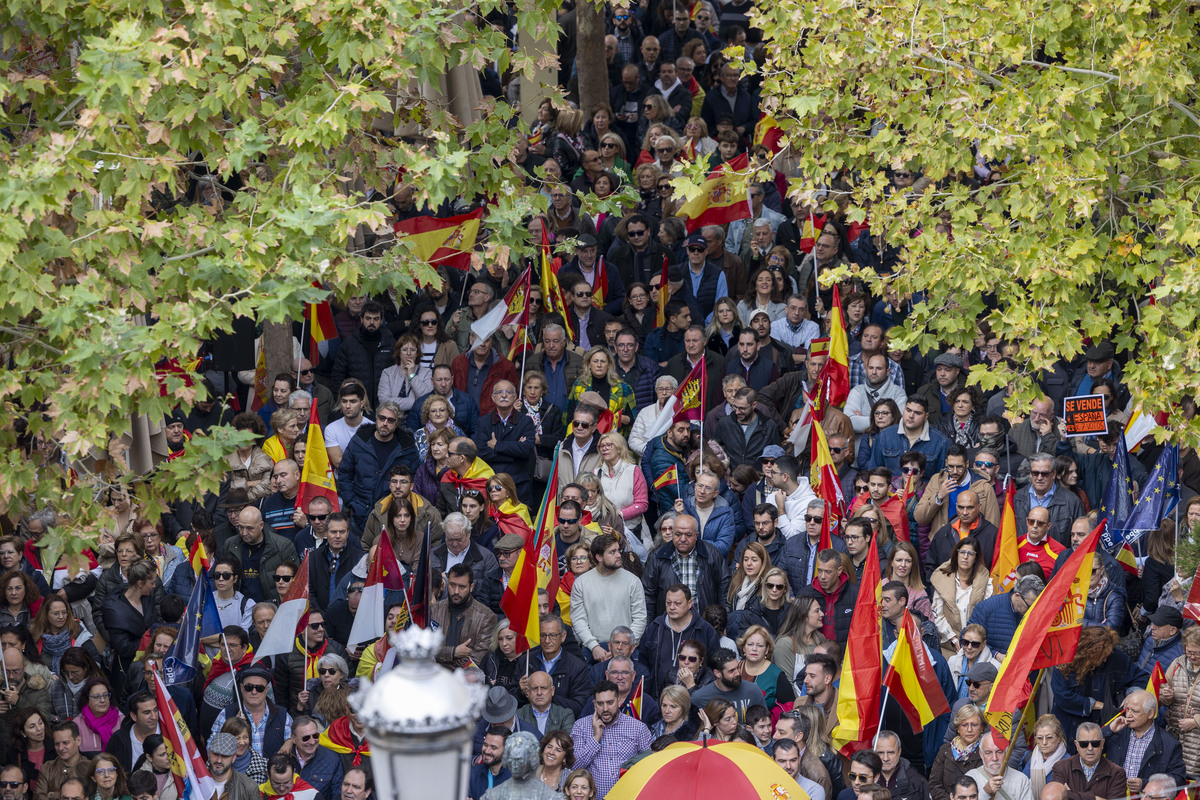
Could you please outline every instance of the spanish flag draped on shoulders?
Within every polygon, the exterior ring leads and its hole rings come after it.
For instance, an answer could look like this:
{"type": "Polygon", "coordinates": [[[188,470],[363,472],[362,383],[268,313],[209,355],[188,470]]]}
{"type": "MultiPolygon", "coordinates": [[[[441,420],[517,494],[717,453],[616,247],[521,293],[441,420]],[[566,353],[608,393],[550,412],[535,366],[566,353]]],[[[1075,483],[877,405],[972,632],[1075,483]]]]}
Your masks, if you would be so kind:
{"type": "Polygon", "coordinates": [[[371,754],[370,745],[365,736],[365,732],[356,732],[351,724],[350,717],[342,717],[337,719],[324,731],[320,735],[319,740],[320,744],[341,755],[350,755],[351,766],[362,766],[364,758],[370,758],[371,754]]]}
{"type": "Polygon", "coordinates": [[[488,479],[494,476],[494,470],[480,458],[476,457],[464,474],[460,475],[452,467],[445,472],[441,479],[441,483],[455,487],[458,494],[467,489],[473,489],[480,492],[486,497],[486,484],[488,479]]]}
{"type": "Polygon", "coordinates": [[[500,529],[501,535],[512,533],[521,536],[523,541],[527,541],[532,534],[533,523],[529,515],[529,509],[525,504],[517,502],[510,498],[506,498],[500,505],[492,507],[492,515],[500,529]]]}

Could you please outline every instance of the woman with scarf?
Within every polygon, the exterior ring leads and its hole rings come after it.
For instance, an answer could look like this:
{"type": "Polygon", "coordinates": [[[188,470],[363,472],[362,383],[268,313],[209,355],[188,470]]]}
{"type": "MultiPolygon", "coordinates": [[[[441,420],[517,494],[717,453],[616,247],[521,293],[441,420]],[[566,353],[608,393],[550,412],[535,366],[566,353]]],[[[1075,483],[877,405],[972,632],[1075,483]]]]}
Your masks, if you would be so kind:
{"type": "MultiPolygon", "coordinates": [[[[123,593],[128,589],[128,577],[130,568],[147,557],[144,541],[140,533],[129,532],[118,535],[114,544],[116,559],[114,563],[102,572],[91,600],[93,619],[98,637],[111,643],[108,630],[106,604],[110,596],[123,593]]],[[[156,582],[152,592],[153,602],[156,607],[160,607],[165,595],[161,579],[159,579],[156,568],[155,573],[156,582]]]]}
{"type": "Polygon", "coordinates": [[[51,595],[40,607],[30,626],[30,632],[36,643],[37,648],[53,674],[58,675],[62,656],[69,648],[76,647],[86,648],[93,659],[98,660],[100,656],[90,634],[72,614],[69,604],[59,595],[51,595]]]}
{"type": "Polygon", "coordinates": [[[415,440],[419,458],[425,460],[429,452],[429,442],[431,435],[440,430],[447,429],[455,436],[465,435],[452,418],[452,412],[449,401],[441,395],[432,395],[427,398],[419,411],[420,415],[421,425],[416,431],[415,440]]]}
{"type": "Polygon", "coordinates": [[[958,735],[942,746],[935,758],[929,773],[929,789],[932,800],[949,800],[953,796],[955,783],[973,769],[981,767],[983,763],[979,748],[982,736],[987,726],[983,712],[978,706],[968,703],[960,708],[953,716],[953,723],[958,735]]]}
{"type": "Polygon", "coordinates": [[[49,721],[54,723],[75,718],[80,712],[82,705],[82,689],[90,678],[102,678],[102,673],[96,660],[83,647],[70,647],[61,655],[58,671],[59,679],[50,683],[50,695],[53,718],[49,721]]]}
{"type": "Polygon", "coordinates": [[[517,534],[527,541],[532,534],[532,522],[528,507],[518,499],[514,480],[508,473],[497,473],[488,479],[486,490],[491,516],[498,526],[500,536],[510,533],[517,534]]]}
{"type": "Polygon", "coordinates": [[[134,772],[143,771],[147,772],[155,777],[158,787],[158,793],[155,800],[178,800],[178,795],[171,766],[171,756],[163,736],[159,734],[150,734],[142,743],[143,753],[133,766],[134,772]]]}
{"type": "Polygon", "coordinates": [[[409,500],[397,501],[393,498],[386,511],[384,527],[397,560],[410,572],[414,572],[418,569],[423,541],[423,532],[417,531],[415,523],[415,512],[409,500]]]}
{"type": "Polygon", "coordinates": [[[583,392],[593,392],[598,394],[604,405],[601,407],[610,411],[617,419],[617,429],[627,433],[633,421],[633,409],[634,397],[632,388],[617,375],[613,358],[604,346],[594,346],[589,350],[584,359],[585,369],[569,392],[566,416],[571,418],[583,392]]]}
{"type": "Polygon", "coordinates": [[[988,568],[979,557],[980,544],[974,536],[967,536],[959,541],[952,550],[949,559],[931,573],[930,582],[933,593],[933,620],[938,630],[943,654],[948,657],[958,653],[961,633],[975,606],[993,593],[993,586],[988,568]]]}
{"type": "Polygon", "coordinates": [[[1040,798],[1042,790],[1048,782],[1053,781],[1052,770],[1057,761],[1069,758],[1066,747],[1063,730],[1057,718],[1052,714],[1043,714],[1034,724],[1034,746],[1031,751],[1030,758],[1023,771],[1030,779],[1035,798],[1040,798]]]}
{"type": "Polygon", "coordinates": [[[202,731],[211,728],[213,722],[220,711],[236,703],[240,704],[240,699],[235,692],[234,681],[237,674],[242,670],[251,666],[254,654],[250,651],[248,637],[238,625],[237,630],[231,630],[220,637],[220,650],[212,662],[204,681],[199,710],[199,720],[202,731]]]}
{"type": "Polygon", "coordinates": [[[35,783],[49,753],[51,760],[55,755],[51,738],[49,722],[37,708],[33,707],[18,708],[12,718],[9,747],[5,757],[5,764],[16,764],[21,767],[27,782],[31,784],[35,783]]]}
{"type": "MultiPolygon", "coordinates": [[[[535,433],[535,452],[538,459],[548,462],[553,460],[555,447],[564,436],[563,414],[561,409],[546,400],[547,382],[543,372],[536,370],[527,370],[522,381],[521,397],[517,406],[517,411],[530,418],[534,425],[535,433]]],[[[545,488],[545,478],[540,480],[534,479],[534,495],[540,497],[545,488]]]]}
{"type": "Polygon", "coordinates": [[[80,750],[85,753],[97,753],[105,750],[111,737],[121,726],[122,716],[117,707],[116,699],[110,683],[107,679],[101,677],[88,680],[81,695],[84,704],[79,715],[73,720],[79,729],[81,738],[80,750]]]}
{"type": "Polygon", "coordinates": [[[977,412],[978,404],[974,388],[963,387],[957,390],[949,397],[950,413],[944,414],[933,427],[944,435],[952,444],[957,443],[973,451],[980,446],[979,438],[980,416],[977,412]]]}
{"type": "Polygon", "coordinates": [[[1081,722],[1089,721],[1104,725],[1121,710],[1124,698],[1129,691],[1146,687],[1147,674],[1135,669],[1133,662],[1121,649],[1116,647],[1118,638],[1116,633],[1102,626],[1083,626],[1074,659],[1053,669],[1050,676],[1054,701],[1053,712],[1061,724],[1065,739],[1073,741],[1077,727],[1081,722]]]}
{"type": "Polygon", "coordinates": [[[742,551],[735,571],[730,581],[725,603],[727,609],[732,612],[742,611],[749,605],[750,601],[762,591],[762,586],[766,573],[771,567],[771,560],[764,546],[757,542],[750,542],[742,551]]]}
{"type": "Polygon", "coordinates": [[[455,434],[451,428],[443,428],[429,434],[427,438],[428,451],[422,460],[413,479],[415,493],[435,501],[439,494],[439,486],[441,479],[449,469],[449,445],[455,434]]]}
{"type": "Polygon", "coordinates": [[[234,717],[227,720],[221,728],[221,732],[233,735],[237,743],[237,747],[233,766],[235,770],[250,777],[257,785],[267,780],[267,759],[252,748],[252,729],[248,722],[242,717],[234,717]]]}
{"type": "Polygon", "coordinates": [[[288,408],[284,408],[276,411],[272,414],[270,419],[273,435],[264,442],[262,449],[271,458],[274,463],[293,457],[293,447],[303,429],[304,422],[300,414],[288,408]]]}
{"type": "Polygon", "coordinates": [[[163,542],[161,534],[158,527],[154,521],[149,519],[143,519],[138,522],[135,532],[141,536],[146,556],[154,561],[161,581],[164,587],[171,585],[178,569],[188,563],[185,555],[179,547],[163,542]]]}

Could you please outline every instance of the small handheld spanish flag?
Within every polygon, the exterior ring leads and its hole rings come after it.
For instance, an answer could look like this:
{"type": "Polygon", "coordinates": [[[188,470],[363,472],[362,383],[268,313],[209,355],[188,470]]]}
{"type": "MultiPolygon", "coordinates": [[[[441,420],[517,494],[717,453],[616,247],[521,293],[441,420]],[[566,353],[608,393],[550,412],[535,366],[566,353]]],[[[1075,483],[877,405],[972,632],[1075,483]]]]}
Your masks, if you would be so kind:
{"type": "Polygon", "coordinates": [[[668,469],[654,481],[653,486],[656,490],[678,484],[678,471],[677,466],[673,465],[668,469]]]}
{"type": "Polygon", "coordinates": [[[190,548],[189,557],[190,564],[197,575],[209,569],[210,565],[207,553],[200,535],[196,535],[195,540],[190,548]]]}
{"type": "Polygon", "coordinates": [[[1160,663],[1156,661],[1147,685],[1146,690],[1154,695],[1157,701],[1161,688],[1167,679],[1160,663]]]}
{"type": "Polygon", "coordinates": [[[637,685],[631,692],[628,703],[628,714],[633,718],[640,721],[642,720],[642,713],[644,682],[644,675],[639,681],[637,685]]]}

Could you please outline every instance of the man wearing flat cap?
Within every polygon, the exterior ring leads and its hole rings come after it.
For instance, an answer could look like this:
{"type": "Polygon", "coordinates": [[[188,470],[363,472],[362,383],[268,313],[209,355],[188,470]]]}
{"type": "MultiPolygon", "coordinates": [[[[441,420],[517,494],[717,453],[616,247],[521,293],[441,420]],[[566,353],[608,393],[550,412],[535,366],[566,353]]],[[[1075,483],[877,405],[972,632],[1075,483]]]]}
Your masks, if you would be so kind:
{"type": "Polygon", "coordinates": [[[928,418],[930,425],[935,426],[943,415],[952,413],[953,394],[966,385],[966,371],[963,367],[963,355],[958,353],[944,353],[937,356],[934,361],[935,368],[933,380],[920,387],[916,394],[924,397],[928,403],[928,418]]]}
{"type": "Polygon", "coordinates": [[[233,766],[237,751],[237,740],[232,734],[221,732],[211,736],[207,743],[208,757],[207,761],[209,772],[217,787],[215,796],[216,800],[258,800],[261,796],[258,788],[254,781],[246,775],[235,770],[233,766]]]}
{"type": "Polygon", "coordinates": [[[1110,341],[1100,341],[1087,348],[1084,353],[1085,363],[1073,372],[1067,395],[1072,396],[1094,394],[1096,380],[1105,379],[1110,380],[1116,387],[1116,396],[1106,410],[1109,414],[1125,408],[1131,397],[1122,382],[1121,366],[1115,361],[1115,346],[1110,341]]]}

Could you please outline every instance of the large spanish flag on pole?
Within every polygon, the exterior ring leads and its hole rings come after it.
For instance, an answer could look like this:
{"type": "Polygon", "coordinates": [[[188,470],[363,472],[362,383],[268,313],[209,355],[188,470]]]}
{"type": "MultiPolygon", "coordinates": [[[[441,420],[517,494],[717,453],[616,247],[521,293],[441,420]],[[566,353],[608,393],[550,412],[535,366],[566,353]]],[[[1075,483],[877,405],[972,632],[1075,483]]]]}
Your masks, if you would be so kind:
{"type": "Polygon", "coordinates": [[[986,715],[990,724],[1006,739],[1011,739],[1014,710],[1025,704],[1031,690],[1027,675],[1033,670],[1069,662],[1075,655],[1096,547],[1104,525],[1102,521],[1075,550],[1026,612],[1013,637],[1009,649],[1002,662],[988,699],[986,715]]]}
{"type": "Polygon", "coordinates": [[[877,549],[873,542],[869,547],[849,632],[849,636],[842,668],[837,706],[838,725],[830,732],[834,747],[847,757],[860,750],[871,749],[875,735],[878,731],[881,701],[880,687],[883,679],[881,628],[879,605],[881,578],[877,549]]]}
{"type": "Polygon", "coordinates": [[[824,369],[828,371],[828,389],[827,404],[840,407],[845,403],[850,389],[849,382],[849,368],[848,339],[841,305],[839,289],[835,283],[832,292],[832,305],[829,316],[829,357],[824,369]]]}
{"type": "Polygon", "coordinates": [[[747,190],[749,162],[747,154],[743,153],[730,161],[719,166],[700,187],[700,194],[685,203],[679,210],[677,215],[685,219],[687,232],[691,233],[706,225],[722,225],[738,220],[751,218],[752,212],[747,190]]]}
{"type": "Polygon", "coordinates": [[[811,468],[810,481],[817,496],[826,502],[826,517],[833,516],[829,523],[829,530],[837,529],[846,512],[845,502],[837,475],[837,469],[832,461],[832,457],[824,430],[819,424],[812,427],[815,434],[811,436],[811,468]]]}
{"type": "Polygon", "coordinates": [[[500,605],[509,622],[509,627],[519,635],[516,642],[518,652],[540,645],[540,628],[538,610],[538,589],[545,589],[552,600],[558,597],[559,574],[554,532],[557,519],[557,505],[556,498],[559,449],[555,449],[554,468],[547,482],[547,487],[533,532],[519,552],[509,583],[503,594],[500,605]]]}
{"type": "Polygon", "coordinates": [[[529,290],[531,286],[531,269],[527,269],[510,287],[502,302],[498,303],[481,318],[471,324],[472,339],[471,344],[472,349],[505,325],[518,325],[524,314],[527,322],[529,290]]]}
{"type": "Polygon", "coordinates": [[[1019,558],[1018,535],[1014,511],[1015,481],[1008,480],[1002,512],[1000,528],[991,569],[991,578],[995,593],[1007,591],[1013,583],[1012,574],[1020,562],[1019,558]]]}
{"type": "Polygon", "coordinates": [[[567,302],[557,278],[558,270],[561,264],[557,258],[551,260],[551,250],[546,223],[543,222],[542,230],[540,286],[543,294],[543,308],[546,313],[558,313],[563,319],[568,339],[573,340],[574,334],[567,302]]]}
{"type": "Polygon", "coordinates": [[[331,504],[334,512],[339,511],[340,506],[334,474],[329,461],[318,414],[318,404],[313,402],[310,409],[310,417],[306,440],[305,460],[295,506],[299,510],[303,512],[307,509],[309,502],[316,497],[326,497],[331,504]]]}
{"type": "Polygon", "coordinates": [[[485,208],[480,208],[465,214],[444,218],[429,216],[420,216],[397,222],[394,227],[397,238],[406,240],[410,245],[414,256],[434,267],[445,265],[455,267],[465,271],[469,269],[471,256],[477,241],[485,208]]]}
{"type": "Polygon", "coordinates": [[[897,636],[889,666],[882,682],[900,705],[913,729],[918,731],[942,714],[948,713],[950,709],[935,672],[934,665],[922,639],[920,629],[906,608],[897,636]]]}
{"type": "Polygon", "coordinates": [[[157,670],[152,671],[159,721],[159,728],[168,745],[171,770],[178,796],[187,800],[212,797],[216,791],[216,783],[212,778],[192,736],[167,688],[157,670]]]}

